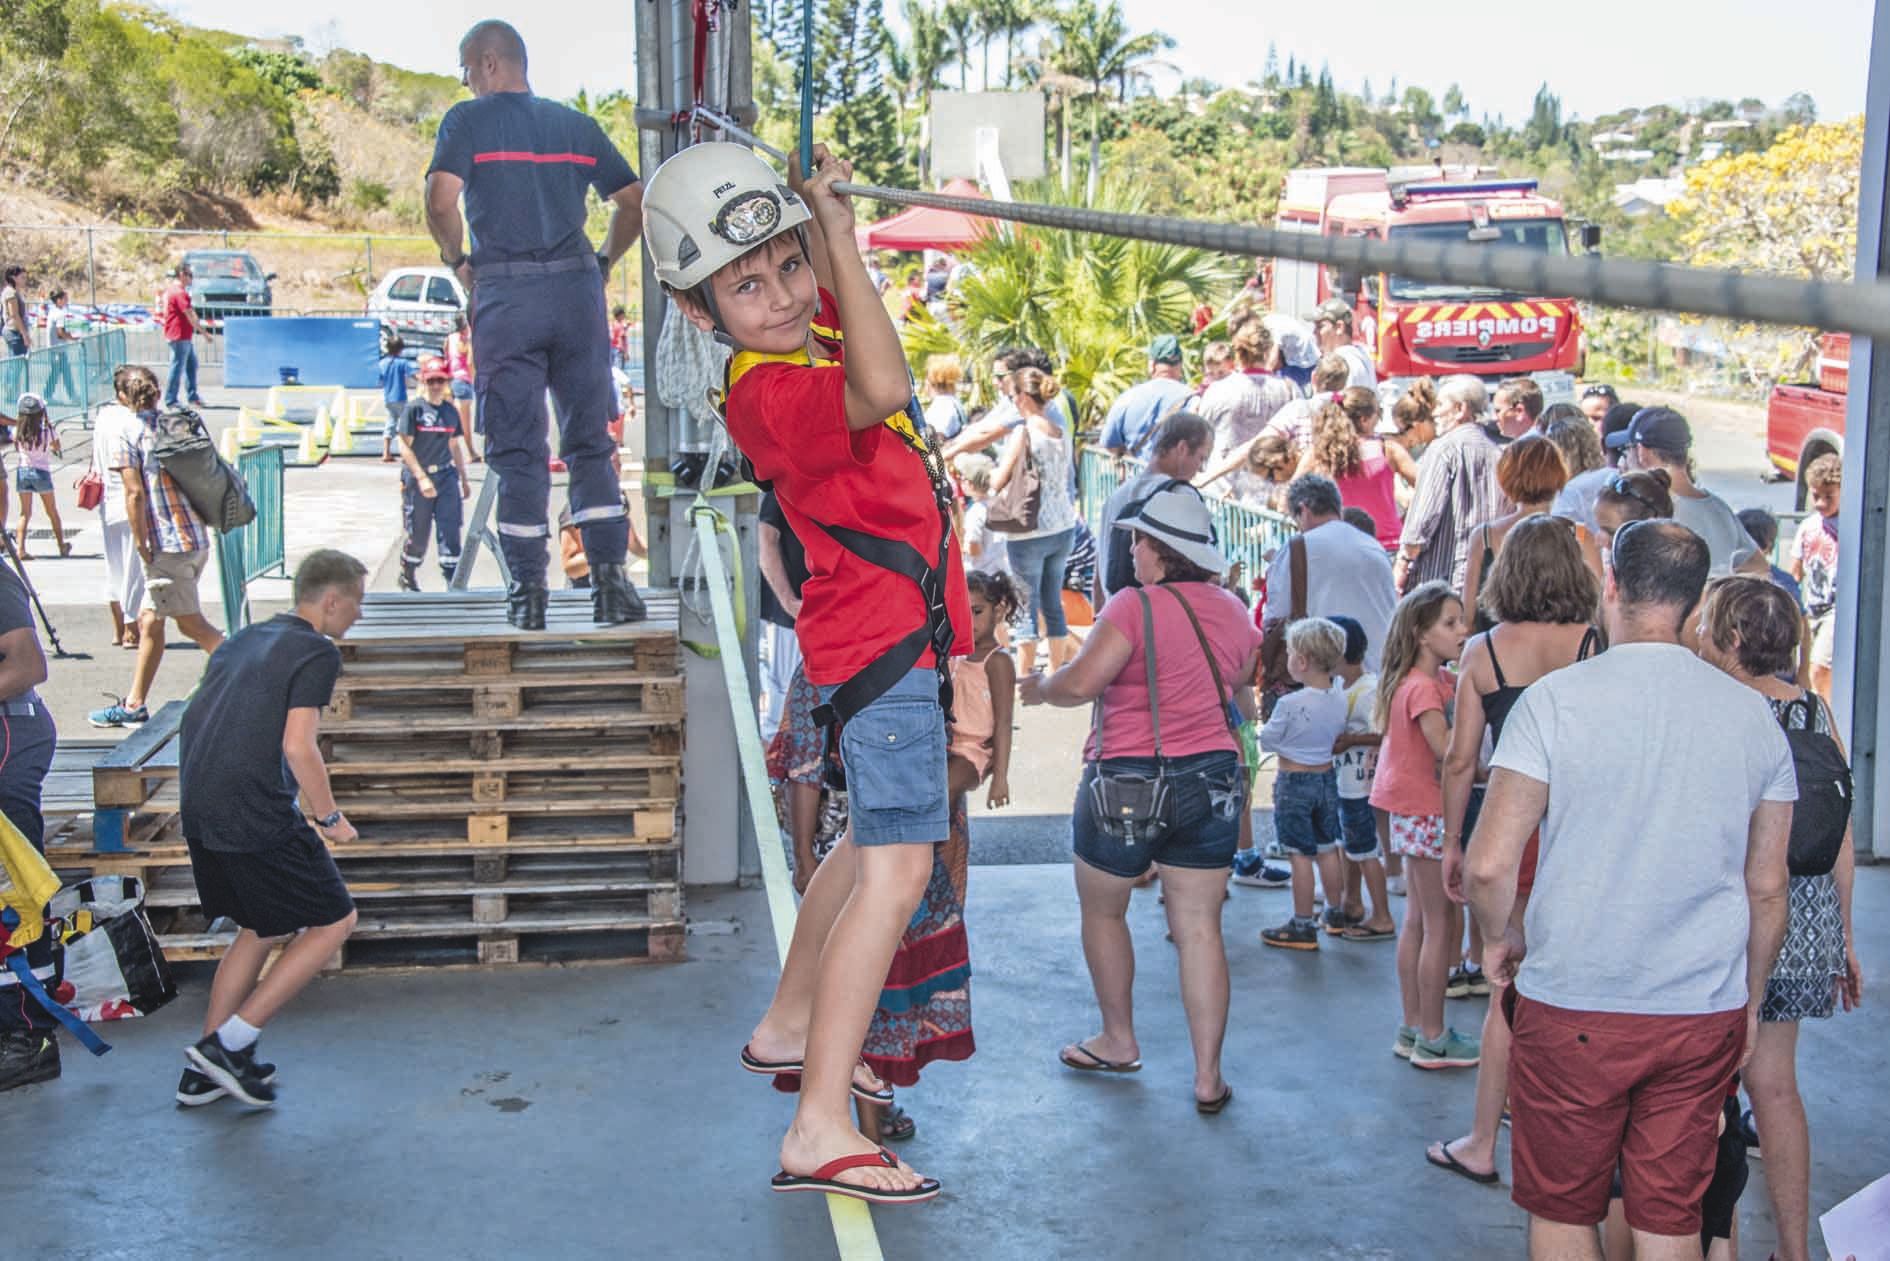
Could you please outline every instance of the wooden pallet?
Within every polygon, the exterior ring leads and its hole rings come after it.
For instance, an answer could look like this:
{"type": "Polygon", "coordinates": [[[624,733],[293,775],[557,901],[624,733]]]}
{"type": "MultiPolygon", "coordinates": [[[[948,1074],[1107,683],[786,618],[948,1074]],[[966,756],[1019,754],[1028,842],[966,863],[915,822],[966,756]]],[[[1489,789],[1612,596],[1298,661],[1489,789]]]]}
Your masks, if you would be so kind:
{"type": "Polygon", "coordinates": [[[179,734],[186,701],[172,700],[151,715],[150,720],[117,743],[95,761],[92,770],[92,804],[98,808],[139,809],[179,777],[179,734]]]}
{"type": "Polygon", "coordinates": [[[493,771],[513,772],[610,771],[626,769],[680,766],[683,742],[680,724],[590,732],[534,729],[395,733],[354,731],[323,735],[320,744],[332,774],[371,770],[386,776],[430,776],[439,773],[493,771]]]}
{"type": "Polygon", "coordinates": [[[576,714],[588,717],[593,725],[613,725],[621,718],[634,717],[636,726],[652,725],[653,720],[682,721],[685,683],[680,675],[608,670],[589,672],[539,671],[492,674],[460,672],[429,677],[423,670],[376,674],[345,667],[323,719],[323,729],[335,733],[388,728],[389,721],[416,730],[464,720],[523,719],[535,723],[540,716],[553,717],[560,727],[576,714]]]}
{"type": "MultiPolygon", "coordinates": [[[[548,931],[532,929],[506,933],[383,939],[352,937],[325,970],[357,973],[486,967],[675,962],[685,958],[686,929],[681,925],[654,924],[638,927],[573,928],[567,925],[548,931]]],[[[161,933],[157,938],[169,963],[216,962],[234,939],[234,932],[161,933]]]]}
{"type": "Polygon", "coordinates": [[[342,642],[345,661],[350,650],[362,653],[386,640],[408,645],[432,643],[454,645],[509,644],[508,655],[569,652],[574,644],[593,650],[597,645],[647,641],[653,653],[676,646],[679,606],[677,594],[669,591],[640,591],[650,615],[643,621],[613,626],[595,626],[588,591],[563,589],[549,592],[545,630],[524,632],[506,623],[504,599],[490,592],[371,593],[364,599],[361,617],[342,642]]]}

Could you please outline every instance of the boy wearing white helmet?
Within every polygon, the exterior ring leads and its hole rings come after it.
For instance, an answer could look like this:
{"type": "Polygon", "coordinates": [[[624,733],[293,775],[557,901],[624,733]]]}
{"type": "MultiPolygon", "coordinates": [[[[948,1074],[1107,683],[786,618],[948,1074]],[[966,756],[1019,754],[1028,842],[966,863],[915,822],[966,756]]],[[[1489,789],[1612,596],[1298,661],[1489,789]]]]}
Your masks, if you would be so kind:
{"type": "Polygon", "coordinates": [[[820,723],[845,723],[839,738],[849,784],[849,832],[812,877],[774,999],[741,1055],[743,1066],[756,1073],[801,1073],[803,1083],[795,1118],[782,1144],[775,1191],[829,1191],[885,1204],[930,1199],[939,1190],[860,1133],[849,1114],[849,1092],[874,1101],[891,1096],[858,1061],[864,1037],[898,941],[931,875],[933,846],[949,836],[945,739],[949,658],[969,652],[969,601],[950,522],[951,494],[936,444],[914,414],[913,390],[899,339],[855,248],[852,204],[832,188],[852,170],[817,145],[811,177],[792,164],[788,183],[741,145],[700,143],[672,157],[649,180],[644,203],[645,235],[660,279],[690,321],[734,347],[725,399],[725,424],[760,482],[769,483],[806,553],[809,575],[796,628],[808,677],[821,693],[820,723]]]}

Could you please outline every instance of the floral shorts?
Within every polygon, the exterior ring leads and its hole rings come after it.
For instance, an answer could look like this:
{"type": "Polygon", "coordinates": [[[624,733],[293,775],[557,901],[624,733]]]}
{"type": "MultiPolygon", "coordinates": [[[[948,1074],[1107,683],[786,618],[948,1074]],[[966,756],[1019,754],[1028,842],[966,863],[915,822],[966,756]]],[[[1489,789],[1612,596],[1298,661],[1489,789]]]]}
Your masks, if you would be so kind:
{"type": "Polygon", "coordinates": [[[1390,817],[1390,849],[1394,854],[1441,861],[1443,854],[1444,820],[1441,815],[1409,816],[1392,813],[1390,817]]]}

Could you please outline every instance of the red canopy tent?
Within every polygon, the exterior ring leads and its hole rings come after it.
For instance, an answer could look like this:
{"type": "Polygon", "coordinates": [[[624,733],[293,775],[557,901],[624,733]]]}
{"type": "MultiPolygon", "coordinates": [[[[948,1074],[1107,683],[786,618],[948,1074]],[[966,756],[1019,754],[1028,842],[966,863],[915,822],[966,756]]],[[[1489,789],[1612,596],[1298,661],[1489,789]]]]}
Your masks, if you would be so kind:
{"type": "MultiPolygon", "coordinates": [[[[915,206],[878,222],[856,227],[856,241],[861,249],[881,249],[914,252],[924,250],[955,251],[976,243],[990,228],[991,220],[950,211],[915,206]]],[[[940,191],[947,196],[983,198],[987,196],[970,180],[955,179],[940,191]]]]}

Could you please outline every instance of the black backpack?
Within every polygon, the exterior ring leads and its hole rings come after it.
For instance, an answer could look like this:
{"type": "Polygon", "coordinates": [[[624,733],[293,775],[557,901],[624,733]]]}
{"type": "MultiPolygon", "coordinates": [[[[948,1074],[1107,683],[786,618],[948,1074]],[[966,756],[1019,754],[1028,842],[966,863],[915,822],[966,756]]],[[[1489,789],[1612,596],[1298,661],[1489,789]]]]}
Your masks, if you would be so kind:
{"type": "Polygon", "coordinates": [[[1791,876],[1818,876],[1833,870],[1848,827],[1852,806],[1853,784],[1851,771],[1838,744],[1827,732],[1816,730],[1821,705],[1807,696],[1784,706],[1779,715],[1793,759],[1798,791],[1791,822],[1788,865],[1791,876]],[[1793,709],[1802,709],[1804,726],[1794,728],[1791,723],[1793,709]]]}
{"type": "MultiPolygon", "coordinates": [[[[1112,523],[1106,538],[1099,540],[1102,555],[1104,591],[1108,594],[1140,586],[1134,576],[1131,532],[1114,528],[1112,523]]],[[[1188,484],[1177,479],[1164,479],[1152,486],[1147,493],[1125,503],[1116,521],[1126,520],[1137,515],[1152,497],[1172,487],[1188,484]]]]}
{"type": "Polygon", "coordinates": [[[165,409],[156,419],[152,452],[161,469],[171,477],[192,508],[211,527],[227,533],[253,521],[257,513],[239,473],[222,459],[200,415],[188,407],[175,406],[165,409]]]}

